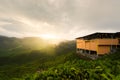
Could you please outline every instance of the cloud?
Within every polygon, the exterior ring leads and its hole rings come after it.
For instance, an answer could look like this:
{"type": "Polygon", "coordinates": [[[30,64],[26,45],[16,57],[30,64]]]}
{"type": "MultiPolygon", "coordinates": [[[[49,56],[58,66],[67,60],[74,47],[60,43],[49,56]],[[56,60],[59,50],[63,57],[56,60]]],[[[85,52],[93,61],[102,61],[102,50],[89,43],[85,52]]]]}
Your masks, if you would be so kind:
{"type": "Polygon", "coordinates": [[[73,39],[76,37],[82,36],[87,34],[99,31],[100,32],[114,32],[119,31],[120,27],[119,28],[120,24],[120,1],[118,0],[73,0],[0,0],[0,29],[3,30],[4,34],[0,32],[0,34],[11,36],[15,36],[19,37],[19,35],[26,36],[33,34],[35,35],[52,34],[58,35],[60,38],[73,39]],[[10,33],[12,34],[8,34],[9,31],[10,33]],[[8,32],[4,33],[6,32],[4,31],[8,31],[8,32]]]}

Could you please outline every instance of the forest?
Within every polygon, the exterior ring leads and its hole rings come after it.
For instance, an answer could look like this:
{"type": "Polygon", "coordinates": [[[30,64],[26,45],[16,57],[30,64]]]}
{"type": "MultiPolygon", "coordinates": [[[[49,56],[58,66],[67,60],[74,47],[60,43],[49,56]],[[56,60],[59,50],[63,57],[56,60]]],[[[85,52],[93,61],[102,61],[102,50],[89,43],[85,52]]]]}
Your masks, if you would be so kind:
{"type": "Polygon", "coordinates": [[[54,44],[50,44],[50,41],[47,41],[39,38],[33,37],[19,38],[0,36],[0,80],[120,80],[120,50],[113,54],[105,55],[102,57],[95,60],[87,60],[79,58],[77,54],[76,56],[76,48],[75,41],[64,41],[56,45],[54,44]]]}

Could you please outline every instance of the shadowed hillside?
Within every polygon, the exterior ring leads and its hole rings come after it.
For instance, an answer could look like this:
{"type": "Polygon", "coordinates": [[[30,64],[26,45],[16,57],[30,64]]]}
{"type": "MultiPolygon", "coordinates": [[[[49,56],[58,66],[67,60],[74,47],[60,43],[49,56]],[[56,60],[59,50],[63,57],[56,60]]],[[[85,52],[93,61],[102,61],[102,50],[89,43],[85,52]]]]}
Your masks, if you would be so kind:
{"type": "Polygon", "coordinates": [[[51,45],[47,40],[40,39],[42,38],[32,37],[18,38],[10,37],[0,36],[0,56],[6,56],[15,55],[23,53],[31,52],[33,50],[40,50],[44,52],[44,51],[48,51],[51,52],[48,50],[52,49],[54,49],[52,48],[56,46],[55,45],[51,45]]]}
{"type": "Polygon", "coordinates": [[[69,41],[61,42],[61,43],[57,45],[48,43],[48,42],[42,39],[38,38],[34,38],[32,37],[20,39],[19,38],[15,38],[3,37],[4,36],[0,37],[0,44],[3,44],[1,45],[0,46],[0,80],[13,80],[13,78],[21,78],[32,73],[34,73],[38,71],[38,70],[42,70],[43,71],[48,69],[49,68],[61,63],[65,62],[65,59],[63,59],[65,55],[70,55],[67,53],[75,52],[75,41],[69,41]],[[55,60],[58,59],[60,60],[55,60]]]}
{"type": "MultiPolygon", "coordinates": [[[[67,53],[70,55],[65,55],[64,53],[64,59],[63,57],[64,62],[57,64],[57,65],[50,68],[47,69],[49,70],[45,70],[41,72],[38,72],[34,74],[29,75],[29,76],[23,79],[28,80],[62,80],[60,79],[65,80],[119,80],[120,78],[120,51],[119,49],[116,53],[108,55],[106,55],[103,57],[97,60],[92,60],[88,61],[80,59],[80,58],[73,53],[67,53]]],[[[55,59],[55,61],[59,61],[61,59],[55,59]]],[[[62,59],[62,56],[61,57],[62,59]]]]}
{"type": "Polygon", "coordinates": [[[3,45],[0,45],[1,49],[0,55],[1,53],[0,60],[0,80],[119,80],[120,78],[120,50],[119,50],[115,53],[114,54],[106,55],[103,57],[96,60],[84,60],[79,58],[76,54],[75,41],[66,41],[62,42],[57,45],[50,44],[48,43],[44,40],[37,38],[27,38],[21,39],[15,38],[1,37],[0,40],[1,40],[0,43],[3,45]]]}

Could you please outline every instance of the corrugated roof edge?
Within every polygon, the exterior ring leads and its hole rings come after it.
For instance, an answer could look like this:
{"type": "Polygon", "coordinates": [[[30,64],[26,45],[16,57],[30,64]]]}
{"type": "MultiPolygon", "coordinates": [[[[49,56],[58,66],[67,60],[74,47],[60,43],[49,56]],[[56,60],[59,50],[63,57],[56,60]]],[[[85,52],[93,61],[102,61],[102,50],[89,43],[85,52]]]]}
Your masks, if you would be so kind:
{"type": "Polygon", "coordinates": [[[78,37],[74,39],[79,39],[87,37],[92,35],[101,34],[117,34],[115,33],[120,34],[120,32],[111,33],[103,32],[96,32],[82,37],[78,37]]]}

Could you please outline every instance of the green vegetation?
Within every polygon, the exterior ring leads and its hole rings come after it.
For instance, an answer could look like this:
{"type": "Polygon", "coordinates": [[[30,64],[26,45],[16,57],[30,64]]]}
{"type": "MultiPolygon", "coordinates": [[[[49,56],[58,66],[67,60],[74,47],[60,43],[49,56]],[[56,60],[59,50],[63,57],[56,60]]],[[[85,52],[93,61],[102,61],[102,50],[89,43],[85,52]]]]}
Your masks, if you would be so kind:
{"type": "MultiPolygon", "coordinates": [[[[120,51],[117,52],[117,53],[109,55],[104,56],[104,57],[97,60],[92,61],[94,60],[88,61],[79,59],[76,55],[72,53],[67,53],[70,55],[65,55],[64,60],[64,62],[62,63],[57,64],[57,65],[47,69],[48,70],[41,71],[43,72],[38,72],[34,74],[29,75],[29,76],[23,79],[28,80],[120,80],[120,57],[119,53],[120,51]]],[[[56,59],[56,61],[60,60],[61,59],[56,59]]]]}
{"type": "Polygon", "coordinates": [[[17,38],[12,38],[1,36],[0,37],[0,56],[4,56],[2,57],[7,56],[14,56],[19,54],[30,53],[30,52],[35,50],[39,50],[43,52],[49,52],[49,54],[55,52],[53,50],[55,46],[50,44],[50,42],[48,41],[46,41],[40,38],[35,37],[31,37],[19,38],[21,39],[17,38]]]}
{"type": "Polygon", "coordinates": [[[0,45],[1,52],[0,53],[1,54],[0,59],[0,80],[120,80],[120,50],[114,54],[106,55],[103,57],[96,60],[84,60],[79,58],[75,53],[75,41],[70,41],[62,42],[58,45],[49,45],[51,44],[44,42],[46,41],[39,42],[39,40],[34,38],[33,37],[31,42],[31,38],[23,40],[24,39],[18,39],[14,38],[14,39],[10,41],[10,38],[4,39],[6,40],[1,40],[1,37],[0,39],[2,45],[0,45]],[[39,44],[41,43],[42,44],[38,46],[34,46],[39,44]]]}

